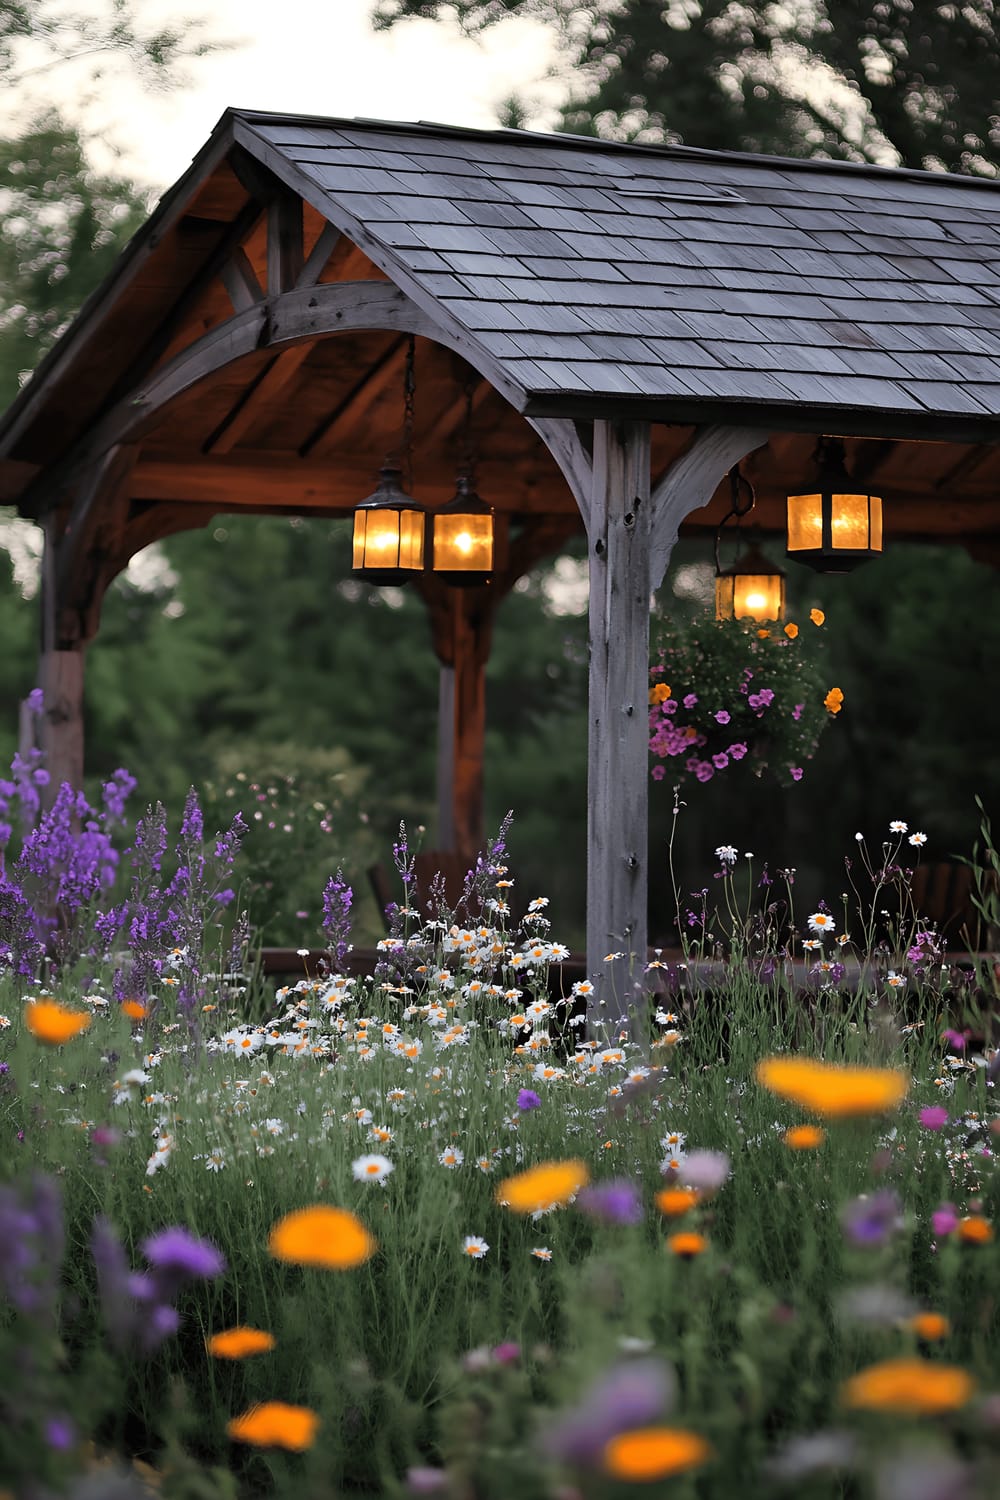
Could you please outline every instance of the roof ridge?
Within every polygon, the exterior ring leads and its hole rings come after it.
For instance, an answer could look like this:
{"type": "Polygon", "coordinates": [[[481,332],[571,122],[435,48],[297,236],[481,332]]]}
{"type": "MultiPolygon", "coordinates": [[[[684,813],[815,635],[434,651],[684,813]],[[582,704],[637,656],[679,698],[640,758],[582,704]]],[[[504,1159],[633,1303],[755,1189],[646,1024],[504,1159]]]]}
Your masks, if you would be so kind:
{"type": "Polygon", "coordinates": [[[925,183],[943,183],[964,188],[999,188],[1000,179],[963,174],[814,157],[804,158],[653,142],[617,141],[601,137],[554,131],[538,131],[498,127],[462,126],[444,122],[391,120],[359,116],[351,117],[312,115],[287,112],[231,109],[225,112],[246,119],[284,120],[335,127],[364,127],[384,131],[479,139],[504,139],[514,143],[547,144],[573,149],[584,148],[654,156],[658,158],[748,163],[804,170],[883,176],[925,183]]]}

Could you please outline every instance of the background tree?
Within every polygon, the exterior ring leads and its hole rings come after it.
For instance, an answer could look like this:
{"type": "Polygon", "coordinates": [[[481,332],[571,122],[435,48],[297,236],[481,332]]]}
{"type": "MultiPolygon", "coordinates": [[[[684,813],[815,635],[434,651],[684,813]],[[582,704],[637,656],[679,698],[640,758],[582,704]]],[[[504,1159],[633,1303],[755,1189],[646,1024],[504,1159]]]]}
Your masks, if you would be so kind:
{"type": "Polygon", "coordinates": [[[574,0],[376,0],[372,15],[377,28],[391,27],[405,18],[456,19],[472,35],[515,15],[549,22],[561,36],[574,94],[563,110],[562,129],[613,137],[802,156],[817,156],[995,176],[1000,164],[1000,123],[994,83],[1000,69],[1000,18],[993,0],[913,4],[911,0],[791,0],[787,3],[748,5],[738,0],[619,0],[582,6],[574,0]]]}

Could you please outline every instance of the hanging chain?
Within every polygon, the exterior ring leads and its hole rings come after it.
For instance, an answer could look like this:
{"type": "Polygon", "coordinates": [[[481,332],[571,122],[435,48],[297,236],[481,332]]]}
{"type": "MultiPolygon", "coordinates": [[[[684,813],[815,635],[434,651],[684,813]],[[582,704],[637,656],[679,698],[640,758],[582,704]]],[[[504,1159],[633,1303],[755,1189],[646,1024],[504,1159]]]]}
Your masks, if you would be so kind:
{"type": "Polygon", "coordinates": [[[721,571],[720,558],[720,548],[722,532],[727,521],[732,517],[736,517],[738,529],[744,516],[753,510],[755,503],[755,492],[751,482],[740,473],[740,465],[736,464],[729,472],[731,505],[729,510],[720,522],[715,534],[715,561],[717,574],[721,571]]]}
{"type": "Polygon", "coordinates": [[[415,378],[415,337],[411,334],[408,339],[405,361],[404,390],[403,453],[404,484],[408,493],[412,493],[413,481],[413,445],[415,378]]]}

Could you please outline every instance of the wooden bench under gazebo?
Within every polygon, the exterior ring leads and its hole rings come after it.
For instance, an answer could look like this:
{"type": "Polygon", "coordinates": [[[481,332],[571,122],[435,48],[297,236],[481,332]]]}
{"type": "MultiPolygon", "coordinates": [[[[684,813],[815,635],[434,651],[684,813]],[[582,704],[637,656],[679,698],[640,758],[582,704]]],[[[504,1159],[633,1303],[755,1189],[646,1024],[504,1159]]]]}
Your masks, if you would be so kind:
{"type": "MultiPolygon", "coordinates": [[[[228,111],[189,170],[167,194],[0,422],[0,497],[45,528],[40,684],[46,693],[45,748],[54,778],[81,782],[84,662],[108,584],[144,546],[233,511],[349,518],[390,457],[419,501],[438,517],[456,495],[456,472],[474,458],[476,489],[494,513],[496,550],[488,573],[457,588],[428,560],[415,570],[441,667],[438,847],[468,859],[481,844],[485,669],[495,612],[518,576],[583,532],[591,568],[587,972],[626,993],[630,954],[646,954],[648,614],[680,528],[712,532],[729,506],[733,466],[753,484],[760,529],[784,535],[786,497],[820,490],[814,459],[818,438],[838,439],[854,492],[881,497],[885,537],[959,542],[984,561],[1000,562],[1000,187],[981,179],[513,132],[228,111]]],[[[837,549],[829,517],[816,523],[816,545],[837,549]]]]}

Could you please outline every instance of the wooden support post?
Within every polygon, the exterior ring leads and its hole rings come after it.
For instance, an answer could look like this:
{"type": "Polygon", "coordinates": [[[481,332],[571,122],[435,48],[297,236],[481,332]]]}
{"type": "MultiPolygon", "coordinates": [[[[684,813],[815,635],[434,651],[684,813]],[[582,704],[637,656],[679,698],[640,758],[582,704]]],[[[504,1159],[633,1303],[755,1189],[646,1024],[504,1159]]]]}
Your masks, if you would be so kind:
{"type": "Polygon", "coordinates": [[[438,809],[437,848],[442,851],[454,851],[456,847],[456,836],[453,799],[455,756],[455,671],[453,666],[441,663],[439,670],[438,734],[437,753],[437,805],[438,809]]]}
{"type": "Polygon", "coordinates": [[[50,780],[42,795],[43,807],[51,806],[60,787],[65,781],[76,789],[82,788],[84,765],[83,703],[85,650],[82,643],[76,650],[43,650],[40,665],[40,679],[44,700],[41,737],[46,767],[50,780]]]}
{"type": "Polygon", "coordinates": [[[650,590],[650,439],[648,423],[595,421],[592,489],[589,531],[590,590],[589,651],[587,972],[612,1015],[634,1016],[647,956],[648,669],[650,590]]]}
{"type": "Polygon", "coordinates": [[[484,836],[483,784],[486,711],[485,673],[492,632],[492,610],[489,605],[477,610],[473,590],[456,590],[454,650],[454,779],[451,799],[455,847],[458,853],[470,862],[482,847],[484,836]]]}
{"type": "Polygon", "coordinates": [[[454,588],[434,578],[423,578],[418,585],[429,611],[434,648],[440,662],[437,782],[439,810],[438,827],[439,847],[471,860],[483,846],[483,779],[486,712],[485,671],[490,649],[497,596],[493,588],[454,588]]]}

